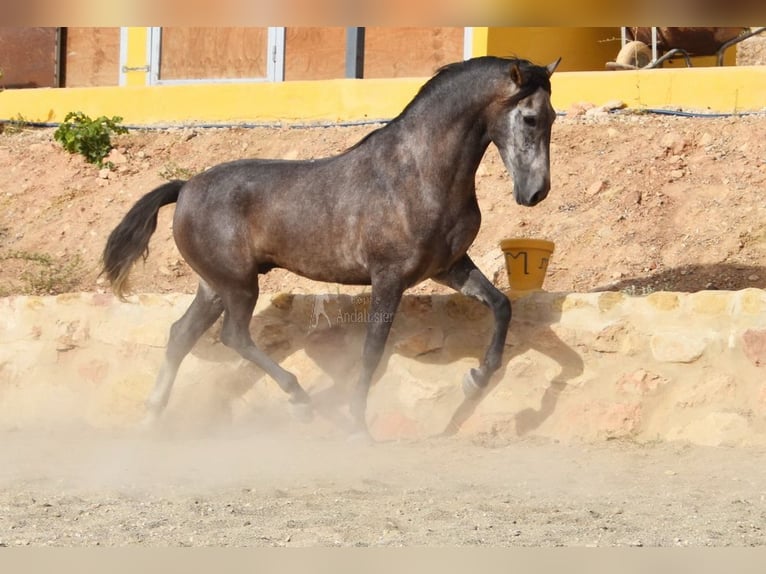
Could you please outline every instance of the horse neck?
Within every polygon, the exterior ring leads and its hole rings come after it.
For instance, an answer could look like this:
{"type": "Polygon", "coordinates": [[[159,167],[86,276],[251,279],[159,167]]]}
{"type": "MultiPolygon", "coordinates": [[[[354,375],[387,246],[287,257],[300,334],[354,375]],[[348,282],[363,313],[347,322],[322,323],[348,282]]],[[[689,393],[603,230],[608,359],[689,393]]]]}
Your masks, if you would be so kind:
{"type": "Polygon", "coordinates": [[[486,109],[488,102],[455,102],[445,110],[423,106],[421,110],[403,119],[401,137],[421,165],[428,165],[430,173],[441,173],[446,180],[453,181],[472,180],[490,142],[487,132],[486,109]]]}

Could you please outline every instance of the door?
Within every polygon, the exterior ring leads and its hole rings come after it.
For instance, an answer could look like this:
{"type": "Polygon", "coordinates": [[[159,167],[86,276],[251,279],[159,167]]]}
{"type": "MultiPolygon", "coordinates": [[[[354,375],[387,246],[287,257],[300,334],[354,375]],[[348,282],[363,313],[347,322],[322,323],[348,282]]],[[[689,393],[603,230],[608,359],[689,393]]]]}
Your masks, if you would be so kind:
{"type": "Polygon", "coordinates": [[[151,29],[150,35],[151,53],[150,61],[151,65],[150,83],[155,85],[170,84],[227,82],[282,81],[284,74],[284,28],[261,27],[164,27],[151,29]]]}
{"type": "Polygon", "coordinates": [[[17,88],[59,87],[59,46],[60,38],[59,29],[54,27],[0,27],[0,89],[17,88]]]}

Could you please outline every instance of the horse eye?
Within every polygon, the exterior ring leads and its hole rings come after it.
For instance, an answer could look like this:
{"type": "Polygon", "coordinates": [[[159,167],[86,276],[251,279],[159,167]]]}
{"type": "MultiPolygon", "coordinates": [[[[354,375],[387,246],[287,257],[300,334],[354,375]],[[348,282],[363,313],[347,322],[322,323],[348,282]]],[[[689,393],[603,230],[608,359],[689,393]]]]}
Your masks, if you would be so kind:
{"type": "Polygon", "coordinates": [[[537,123],[537,119],[536,116],[523,116],[523,120],[525,124],[526,125],[530,127],[535,127],[537,123]]]}

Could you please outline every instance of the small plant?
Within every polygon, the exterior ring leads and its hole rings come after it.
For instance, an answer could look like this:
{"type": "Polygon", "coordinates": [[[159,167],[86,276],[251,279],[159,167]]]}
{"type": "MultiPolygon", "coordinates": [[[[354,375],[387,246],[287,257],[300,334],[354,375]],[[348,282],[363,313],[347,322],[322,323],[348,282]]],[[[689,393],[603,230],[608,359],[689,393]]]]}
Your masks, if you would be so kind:
{"type": "Polygon", "coordinates": [[[4,125],[5,129],[5,133],[10,134],[15,134],[20,133],[25,130],[29,127],[30,123],[21,113],[18,113],[15,118],[7,121],[4,125]]]}
{"type": "Polygon", "coordinates": [[[192,178],[196,173],[194,170],[182,167],[172,162],[165,165],[158,173],[159,176],[169,181],[171,180],[178,179],[187,180],[192,178]]]}
{"type": "Polygon", "coordinates": [[[0,296],[14,292],[19,292],[26,295],[54,295],[71,291],[77,287],[85,272],[83,261],[79,254],[58,260],[46,253],[19,251],[15,251],[0,255],[0,261],[15,262],[21,267],[18,277],[24,284],[15,288],[0,286],[0,296]]]}
{"type": "Polygon", "coordinates": [[[97,164],[100,168],[104,166],[104,159],[112,149],[111,136],[115,134],[125,134],[129,131],[119,123],[123,120],[118,115],[111,118],[102,116],[94,120],[81,112],[69,112],[64,121],[54,133],[54,137],[69,153],[81,153],[89,163],[97,164]]]}

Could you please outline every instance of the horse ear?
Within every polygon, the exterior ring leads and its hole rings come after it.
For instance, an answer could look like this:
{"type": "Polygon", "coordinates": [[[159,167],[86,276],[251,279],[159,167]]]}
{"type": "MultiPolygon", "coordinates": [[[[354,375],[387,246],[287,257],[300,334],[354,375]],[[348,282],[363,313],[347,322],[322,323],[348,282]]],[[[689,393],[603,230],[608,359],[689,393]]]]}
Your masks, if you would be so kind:
{"type": "Polygon", "coordinates": [[[522,86],[524,82],[524,79],[518,63],[514,62],[511,66],[510,73],[511,81],[518,86],[522,86]]]}
{"type": "Polygon", "coordinates": [[[548,72],[548,76],[550,77],[554,72],[558,66],[561,61],[562,57],[560,57],[554,62],[553,62],[546,67],[548,72]]]}

